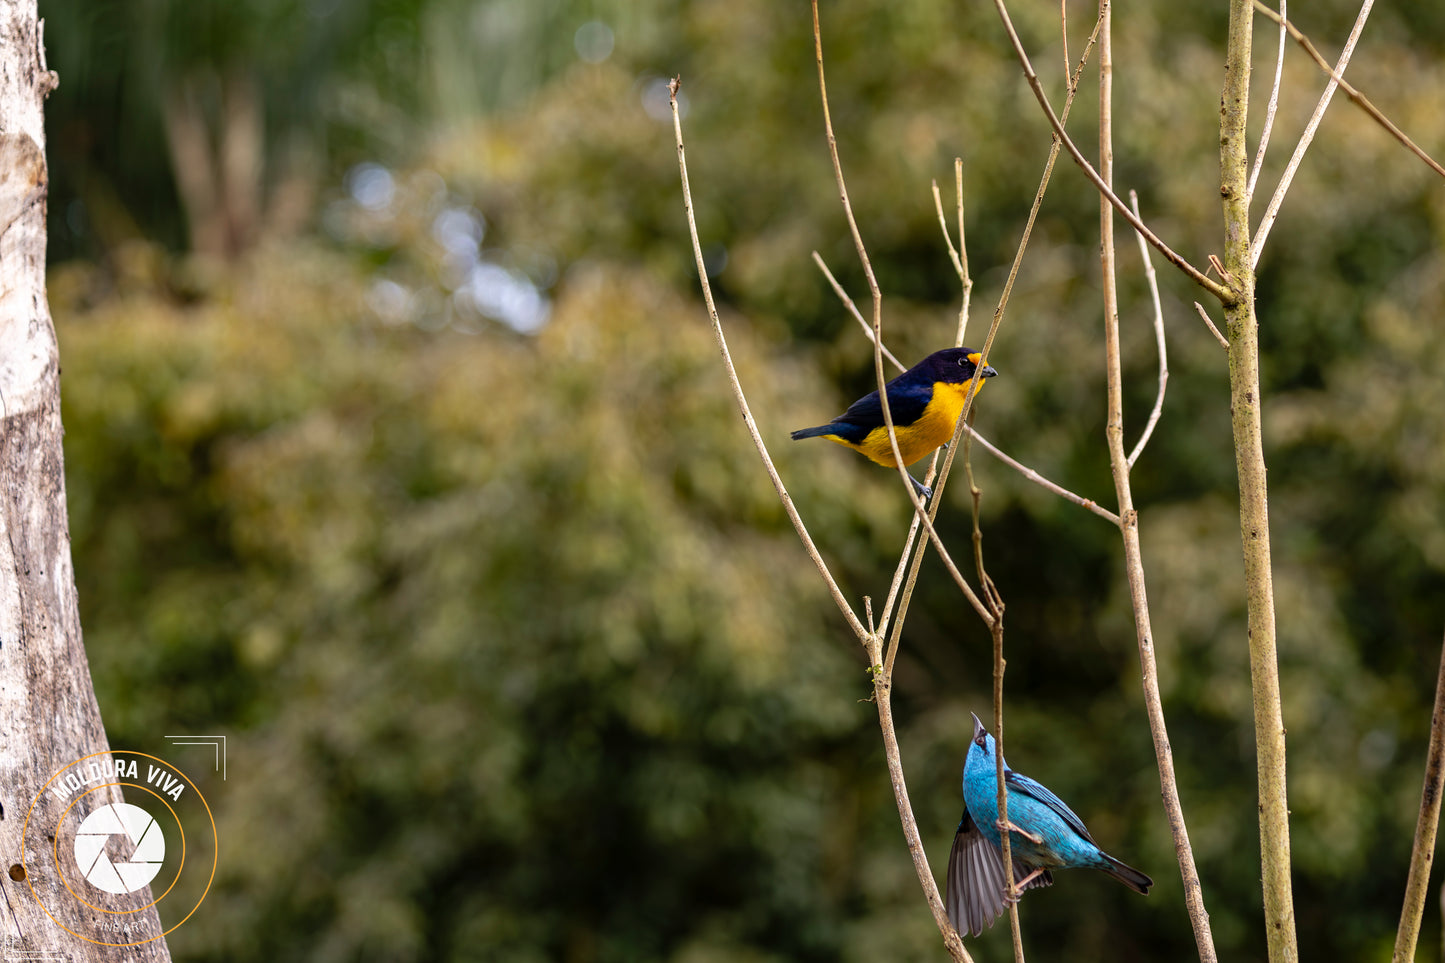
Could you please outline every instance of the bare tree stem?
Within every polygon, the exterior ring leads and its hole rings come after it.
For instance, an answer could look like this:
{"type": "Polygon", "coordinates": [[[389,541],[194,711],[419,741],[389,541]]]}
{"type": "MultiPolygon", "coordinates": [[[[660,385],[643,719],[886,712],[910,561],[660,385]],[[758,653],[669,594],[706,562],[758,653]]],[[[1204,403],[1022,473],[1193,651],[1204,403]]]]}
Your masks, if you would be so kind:
{"type": "Polygon", "coordinates": [[[1435,847],[1442,800],[1442,785],[1445,781],[1445,648],[1442,648],[1441,662],[1437,681],[1421,804],[1414,839],[1403,907],[1391,963],[1413,963],[1424,909],[1435,847]]]}
{"type": "MultiPolygon", "coordinates": [[[[1159,687],[1138,527],[1138,514],[1133,505],[1130,477],[1131,459],[1125,454],[1122,410],[1123,394],[1116,274],[1113,209],[1106,196],[1100,199],[1101,269],[1103,291],[1107,392],[1106,438],[1117,495],[1126,574],[1135,621],[1143,691],[1164,804],[1183,884],[1186,905],[1201,963],[1215,963],[1217,956],[1180,799],[1159,687]]],[[[1099,33],[1100,102],[1099,121],[1099,168],[1106,183],[1112,179],[1112,54],[1110,0],[1100,0],[1102,28],[1099,33]]]]}
{"type": "Polygon", "coordinates": [[[902,817],[904,836],[918,877],[923,887],[928,906],[943,936],[945,947],[954,960],[972,963],[972,959],[963,944],[961,938],[949,921],[921,840],[912,810],[901,760],[901,753],[891,711],[891,686],[880,681],[876,683],[874,691],[889,773],[897,807],[902,817]]]}
{"type": "Polygon", "coordinates": [[[1246,139],[1253,13],[1252,0],[1231,0],[1226,68],[1221,111],[1221,189],[1225,225],[1224,272],[1234,296],[1224,304],[1229,340],[1232,424],[1240,491],[1240,513],[1248,617],[1248,638],[1256,740],[1263,889],[1268,954],[1271,963],[1294,963],[1298,956],[1292,889],[1286,778],[1286,755],[1278,670],[1268,510],[1268,491],[1262,441],[1258,327],[1254,306],[1254,274],[1251,255],[1246,139]]]}

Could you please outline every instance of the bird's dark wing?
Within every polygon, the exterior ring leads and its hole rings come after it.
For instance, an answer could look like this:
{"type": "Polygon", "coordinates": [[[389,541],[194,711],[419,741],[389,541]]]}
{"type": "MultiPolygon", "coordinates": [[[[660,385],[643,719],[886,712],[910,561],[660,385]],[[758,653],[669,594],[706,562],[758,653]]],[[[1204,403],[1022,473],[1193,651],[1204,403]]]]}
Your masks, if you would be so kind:
{"type": "MultiPolygon", "coordinates": [[[[922,414],[933,396],[932,382],[918,382],[901,376],[888,385],[890,413],[896,427],[913,424],[922,414]]],[[[862,429],[864,436],[873,429],[885,425],[878,392],[874,391],[851,405],[846,412],[834,420],[862,429]]]]}
{"type": "Polygon", "coordinates": [[[982,835],[966,809],[954,839],[950,855],[947,876],[945,901],[950,921],[960,934],[980,935],[1005,909],[1003,860],[1000,850],[982,835]]]}
{"type": "MultiPolygon", "coordinates": [[[[950,921],[959,932],[978,936],[1005,911],[1005,875],[1001,850],[982,835],[966,808],[951,850],[947,874],[945,903],[950,921]]],[[[1027,883],[1025,890],[1052,884],[1052,874],[1046,871],[1027,883]]],[[[1014,859],[1014,880],[1019,880],[1028,875],[1029,869],[1014,859]]]]}
{"type": "Polygon", "coordinates": [[[1058,797],[1046,787],[1034,780],[1011,770],[1005,770],[1005,782],[1011,792],[1018,792],[1028,796],[1051,809],[1084,839],[1093,842],[1092,838],[1081,819],[1058,797]]]}

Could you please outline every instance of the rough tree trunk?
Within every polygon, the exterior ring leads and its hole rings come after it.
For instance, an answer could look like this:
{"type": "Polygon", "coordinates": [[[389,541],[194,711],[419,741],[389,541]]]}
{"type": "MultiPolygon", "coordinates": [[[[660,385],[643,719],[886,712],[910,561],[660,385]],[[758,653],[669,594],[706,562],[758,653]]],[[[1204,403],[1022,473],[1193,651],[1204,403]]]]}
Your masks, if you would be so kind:
{"type": "MultiPolygon", "coordinates": [[[[115,897],[71,881],[90,906],[79,902],[55,871],[55,860],[45,849],[56,829],[45,825],[43,802],[26,829],[33,802],[55,771],[81,757],[109,750],[82,645],[70,551],[61,444],[57,344],[45,294],[47,172],[44,155],[43,100],[57,80],[45,67],[35,0],[0,0],[0,705],[0,959],[169,961],[164,937],[128,949],[91,941],[126,943],[119,920],[133,932],[162,933],[156,909],[131,912],[151,901],[147,890],[115,897]],[[78,936],[58,925],[52,914],[82,934],[78,936]]],[[[122,797],[113,785],[86,795],[72,810],[71,819],[122,797]]]]}

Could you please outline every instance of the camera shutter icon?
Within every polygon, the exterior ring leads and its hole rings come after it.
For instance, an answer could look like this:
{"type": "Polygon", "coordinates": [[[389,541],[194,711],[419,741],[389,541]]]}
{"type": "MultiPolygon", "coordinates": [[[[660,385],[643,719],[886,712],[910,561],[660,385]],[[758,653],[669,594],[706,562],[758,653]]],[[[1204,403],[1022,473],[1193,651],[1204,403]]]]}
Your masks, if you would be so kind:
{"type": "Polygon", "coordinates": [[[125,894],[144,888],[158,874],[164,861],[165,851],[164,835],[159,825],[145,809],[126,803],[112,803],[93,812],[83,820],[77,830],[74,847],[76,861],[87,881],[98,888],[112,894],[125,894]],[[117,835],[126,837],[134,848],[128,860],[112,860],[105,851],[108,840],[117,835]]]}

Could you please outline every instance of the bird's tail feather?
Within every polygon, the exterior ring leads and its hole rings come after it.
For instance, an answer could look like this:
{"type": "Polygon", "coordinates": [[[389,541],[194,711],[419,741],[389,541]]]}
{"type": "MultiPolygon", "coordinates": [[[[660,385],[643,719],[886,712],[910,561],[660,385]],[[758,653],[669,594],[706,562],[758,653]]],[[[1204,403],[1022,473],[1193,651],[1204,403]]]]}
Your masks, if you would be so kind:
{"type": "Polygon", "coordinates": [[[811,437],[820,436],[834,433],[837,430],[835,426],[831,424],[817,426],[801,429],[791,432],[791,438],[794,440],[799,440],[811,437]]]}
{"type": "Polygon", "coordinates": [[[1137,892],[1147,895],[1149,889],[1153,884],[1152,879],[1144,873],[1125,864],[1104,852],[1103,856],[1107,865],[1100,870],[1137,892]]]}

